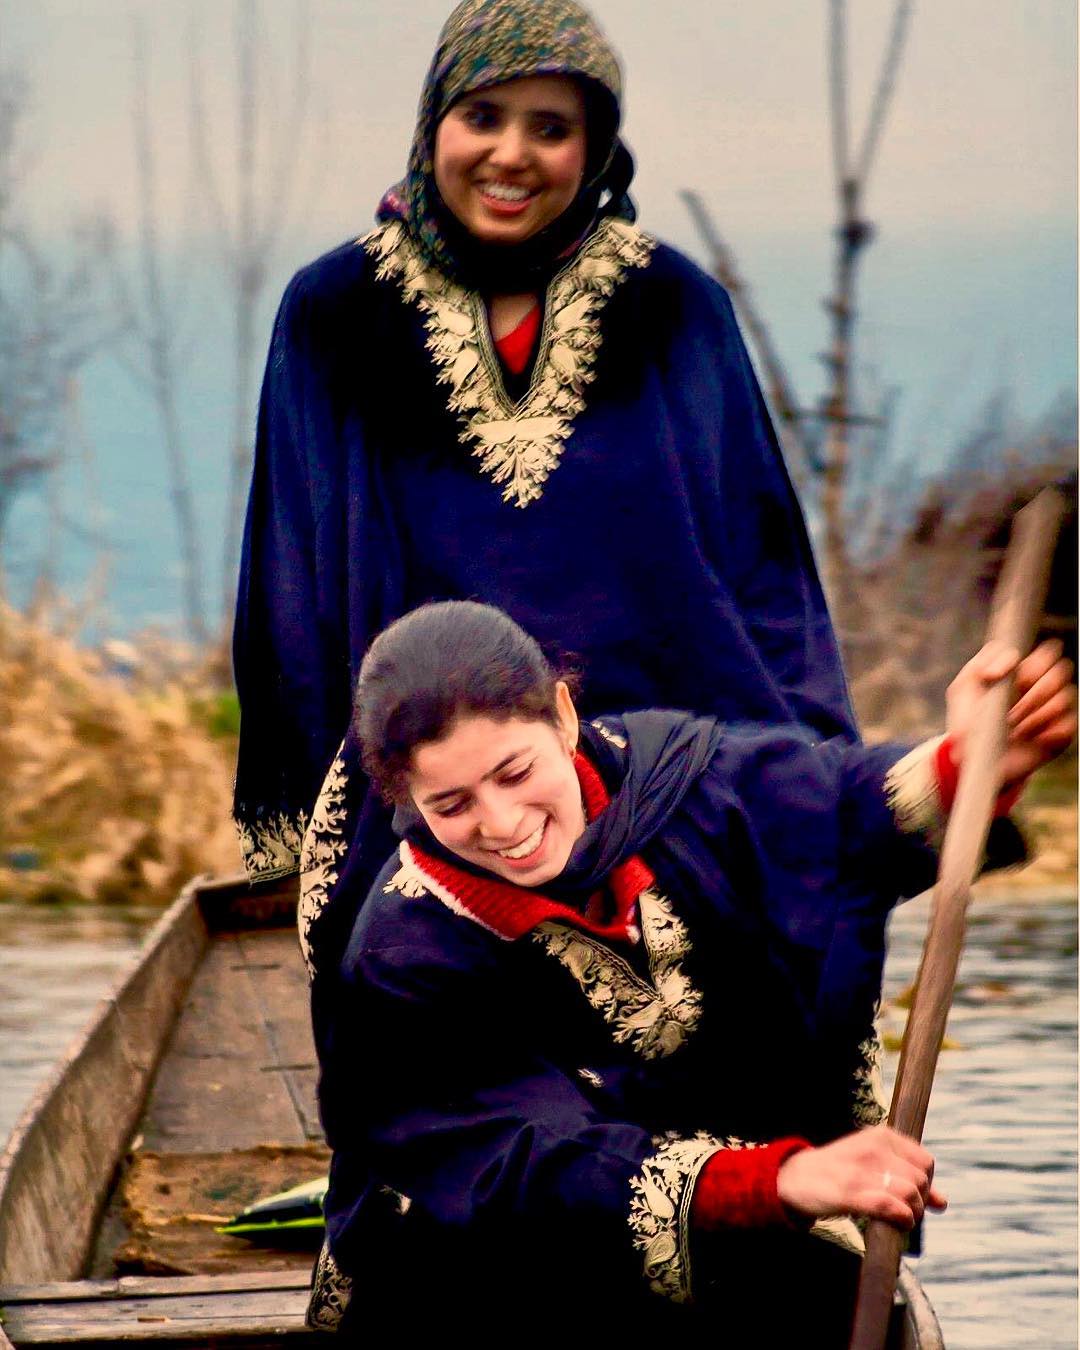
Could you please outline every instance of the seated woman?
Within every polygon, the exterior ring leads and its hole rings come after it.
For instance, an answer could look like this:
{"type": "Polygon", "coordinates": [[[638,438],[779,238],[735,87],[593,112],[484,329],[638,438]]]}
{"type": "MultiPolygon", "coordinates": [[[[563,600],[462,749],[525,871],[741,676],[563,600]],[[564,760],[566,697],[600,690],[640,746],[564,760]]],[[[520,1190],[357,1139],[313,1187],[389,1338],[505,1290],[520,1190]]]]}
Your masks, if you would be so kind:
{"type": "MultiPolygon", "coordinates": [[[[352,733],[330,773],[306,841],[303,881],[307,914],[350,881],[348,778],[361,767],[394,803],[401,844],[362,906],[340,972],[321,1081],[322,1115],[334,1156],[326,1207],[329,1245],[317,1268],[313,1320],[331,1321],[354,1286],[344,1325],[359,1330],[394,1304],[411,1332],[462,1317],[472,1339],[554,1329],[575,1343],[620,1330],[673,1335],[680,1346],[740,1329],[758,1345],[844,1345],[861,1241],[850,1216],[878,1217],[909,1228],[927,1207],[943,1208],[927,1150],[879,1124],[866,1059],[891,904],[931,883],[952,780],[979,687],[1007,671],[1012,656],[987,648],[953,682],[947,736],[912,749],[821,740],[796,728],[736,727],[678,712],[644,711],[579,724],[567,683],[552,673],[536,643],[497,608],[451,601],[413,611],[380,634],[362,664],[352,733]]],[[[1048,644],[1021,663],[1002,788],[1009,793],[1076,728],[1067,665],[1048,644]]],[[[1015,861],[1024,850],[1004,815],[991,832],[990,856],[1015,861]]]]}

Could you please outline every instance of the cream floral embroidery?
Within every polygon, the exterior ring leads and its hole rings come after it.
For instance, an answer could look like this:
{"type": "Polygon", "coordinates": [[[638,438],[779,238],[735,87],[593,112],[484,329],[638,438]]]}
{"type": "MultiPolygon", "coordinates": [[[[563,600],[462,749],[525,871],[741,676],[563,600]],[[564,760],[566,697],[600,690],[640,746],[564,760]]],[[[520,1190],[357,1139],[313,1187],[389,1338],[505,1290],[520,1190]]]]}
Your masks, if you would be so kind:
{"type": "Polygon", "coordinates": [[[856,1126],[873,1126],[881,1123],[887,1116],[887,1103],[881,1070],[882,1046],[879,1034],[876,1029],[858,1046],[860,1063],[855,1072],[852,1115],[856,1126]]]}
{"type": "Polygon", "coordinates": [[[602,722],[598,720],[594,720],[591,724],[604,740],[620,749],[626,749],[628,744],[627,739],[620,734],[613,732],[602,722]]]}
{"type": "Polygon", "coordinates": [[[349,841],[344,838],[342,828],[346,815],[344,800],[348,780],[339,746],[339,752],[328,772],[313,810],[311,821],[303,837],[300,861],[300,894],[297,917],[301,950],[310,975],[314,973],[309,938],[312,925],[328,901],[330,890],[338,879],[338,864],[348,849],[349,841]]]}
{"type": "Polygon", "coordinates": [[[907,834],[922,834],[932,845],[941,845],[947,818],[942,808],[934,766],[934,757],[944,737],[938,737],[921,743],[893,765],[886,776],[885,783],[886,799],[900,831],[907,834]]]}
{"type": "Polygon", "coordinates": [[[481,469],[501,487],[503,500],[522,509],[542,496],[544,482],[557,465],[574,419],[585,405],[584,389],[594,379],[596,354],[601,344],[599,313],[630,267],[646,267],[656,242],[625,221],[607,218],[548,288],[540,345],[529,390],[517,404],[510,402],[492,344],[482,298],[428,266],[399,221],[388,222],[359,241],[377,261],[377,278],[398,280],[405,300],[416,303],[424,316],[428,347],[437,368],[439,382],[450,386],[449,408],[461,418],[460,439],[480,461],[481,469]]]}
{"type": "Polygon", "coordinates": [[[847,1216],[836,1216],[829,1218],[817,1219],[810,1229],[810,1236],[831,1243],[860,1256],[865,1255],[865,1242],[861,1231],[853,1219],[847,1216]]]}
{"type": "Polygon", "coordinates": [[[430,882],[412,859],[411,853],[402,848],[400,851],[401,865],[384,887],[384,893],[399,892],[409,898],[418,898],[429,893],[430,882]]]}
{"type": "Polygon", "coordinates": [[[658,1151],[643,1161],[640,1175],[631,1179],[629,1225],[634,1246],[642,1254],[644,1275],[651,1291],[681,1304],[692,1298],[688,1216],[695,1183],[708,1158],[718,1150],[752,1148],[760,1146],[731,1137],[726,1140],[700,1132],[690,1139],[665,1135],[653,1138],[658,1151]]]}
{"type": "Polygon", "coordinates": [[[665,1057],[682,1047],[700,1019],[701,995],[684,975],[681,963],[691,948],[686,927],[673,913],[667,900],[650,889],[639,897],[641,923],[653,984],[643,979],[626,961],[592,935],[554,920],[541,923],[532,936],[574,976],[590,1003],[612,1027],[615,1043],[627,1043],[645,1059],[665,1057]]]}
{"type": "Polygon", "coordinates": [[[238,838],[245,870],[250,881],[263,881],[287,875],[297,870],[302,840],[308,817],[302,812],[294,820],[283,813],[255,822],[237,821],[238,838]]]}
{"type": "Polygon", "coordinates": [[[305,1318],[306,1324],[311,1330],[336,1332],[351,1298],[353,1285],[353,1278],[343,1273],[330,1252],[328,1244],[324,1243],[313,1271],[311,1292],[305,1318]]]}
{"type": "MultiPolygon", "coordinates": [[[[628,1220],[634,1247],[642,1254],[644,1275],[651,1291],[681,1304],[693,1300],[689,1240],[689,1213],[695,1184],[708,1159],[717,1151],[757,1149],[765,1144],[730,1136],[722,1138],[699,1131],[690,1139],[669,1132],[652,1138],[657,1151],[643,1161],[641,1173],[630,1180],[631,1196],[628,1220]]],[[[851,1218],[840,1216],[815,1221],[808,1234],[861,1255],[866,1249],[860,1232],[851,1218]]]]}

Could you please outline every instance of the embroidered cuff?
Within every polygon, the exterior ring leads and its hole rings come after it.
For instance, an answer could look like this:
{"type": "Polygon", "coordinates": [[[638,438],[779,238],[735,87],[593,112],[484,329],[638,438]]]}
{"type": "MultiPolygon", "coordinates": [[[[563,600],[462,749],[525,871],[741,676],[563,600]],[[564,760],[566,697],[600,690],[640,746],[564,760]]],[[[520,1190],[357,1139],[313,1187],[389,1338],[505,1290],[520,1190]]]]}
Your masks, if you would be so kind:
{"type": "Polygon", "coordinates": [[[343,1273],[331,1254],[328,1243],[324,1241],[313,1269],[311,1291],[305,1318],[306,1327],[314,1331],[336,1332],[351,1298],[353,1282],[351,1277],[343,1273]]]}
{"type": "Polygon", "coordinates": [[[778,1196],[778,1171],[788,1157],[811,1146],[805,1139],[789,1137],[752,1150],[721,1149],[708,1157],[699,1174],[694,1188],[690,1211],[691,1224],[697,1229],[707,1231],[729,1228],[756,1228],[778,1226],[800,1231],[811,1226],[800,1222],[778,1196]]]}
{"type": "Polygon", "coordinates": [[[282,813],[261,818],[235,821],[243,864],[249,880],[254,883],[288,875],[298,870],[302,838],[307,825],[307,816],[302,813],[294,819],[282,813]]]}
{"type": "Polygon", "coordinates": [[[892,766],[885,779],[885,791],[887,801],[901,833],[922,835],[934,844],[941,844],[948,813],[943,807],[936,768],[938,752],[946,738],[938,737],[919,744],[892,766]]]}
{"type": "Polygon", "coordinates": [[[634,1246],[643,1256],[643,1274],[651,1291],[678,1303],[689,1302],[692,1296],[690,1250],[690,1212],[697,1180],[708,1159],[719,1150],[753,1149],[760,1146],[733,1138],[724,1140],[702,1133],[690,1139],[660,1136],[656,1138],[657,1152],[643,1160],[641,1173],[630,1181],[631,1196],[628,1220],[634,1246]]]}

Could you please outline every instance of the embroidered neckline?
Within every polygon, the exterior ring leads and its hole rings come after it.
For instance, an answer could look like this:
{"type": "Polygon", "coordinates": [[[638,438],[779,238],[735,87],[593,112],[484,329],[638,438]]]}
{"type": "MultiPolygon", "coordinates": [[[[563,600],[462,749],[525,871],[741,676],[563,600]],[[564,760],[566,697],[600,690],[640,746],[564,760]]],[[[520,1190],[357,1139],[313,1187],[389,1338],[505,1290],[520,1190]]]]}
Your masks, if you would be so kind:
{"type": "MultiPolygon", "coordinates": [[[[627,1043],[645,1059],[664,1057],[680,1049],[697,1024],[701,1010],[701,994],[690,983],[681,966],[691,947],[688,932],[665,898],[654,889],[655,876],[643,861],[635,855],[614,868],[608,882],[615,896],[615,917],[607,925],[580,911],[551,900],[537,892],[495,878],[475,876],[404,841],[399,850],[401,865],[384,889],[416,898],[428,893],[450,909],[509,942],[530,933],[578,982],[588,1001],[612,1028],[615,1043],[627,1043]],[[635,907],[649,965],[650,979],[645,978],[606,944],[609,939],[636,941],[635,907]]],[[[609,804],[610,796],[598,772],[580,752],[574,759],[588,818],[592,821],[609,804]]]]}
{"type": "Polygon", "coordinates": [[[416,304],[422,312],[439,383],[450,385],[449,408],[460,416],[459,440],[479,459],[481,469],[501,488],[503,501],[522,509],[542,496],[545,481],[557,466],[574,420],[585,406],[584,389],[594,378],[596,356],[601,344],[600,315],[604,305],[631,268],[647,266],[656,242],[628,222],[607,217],[548,286],[533,375],[524,396],[516,403],[509,398],[481,295],[464,288],[426,263],[401,221],[391,220],[358,241],[377,262],[376,278],[399,283],[404,301],[416,304]]]}
{"type": "Polygon", "coordinates": [[[616,1044],[627,1044],[645,1060],[668,1057],[684,1045],[700,1019],[702,996],[683,972],[683,961],[692,948],[686,927],[674,913],[668,900],[650,887],[638,897],[641,931],[652,981],[645,979],[623,958],[589,933],[554,920],[541,923],[533,937],[570,972],[590,1004],[612,1028],[616,1044]]]}

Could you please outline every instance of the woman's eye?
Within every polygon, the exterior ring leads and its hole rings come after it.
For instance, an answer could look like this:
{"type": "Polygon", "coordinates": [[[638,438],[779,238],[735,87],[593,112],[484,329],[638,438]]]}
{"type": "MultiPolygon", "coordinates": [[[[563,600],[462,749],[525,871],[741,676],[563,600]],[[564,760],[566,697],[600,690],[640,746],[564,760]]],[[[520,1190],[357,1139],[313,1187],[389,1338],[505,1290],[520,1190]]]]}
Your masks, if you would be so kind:
{"type": "Polygon", "coordinates": [[[458,800],[436,808],[434,813],[441,818],[453,817],[459,815],[464,811],[466,804],[464,800],[458,800]]]}
{"type": "Polygon", "coordinates": [[[515,786],[521,783],[527,779],[532,770],[533,766],[531,763],[521,769],[506,775],[501,779],[504,786],[515,786]]]}
{"type": "Polygon", "coordinates": [[[566,123],[561,121],[549,121],[540,124],[537,131],[541,139],[552,141],[562,141],[569,135],[570,129],[566,123]]]}
{"type": "Polygon", "coordinates": [[[464,110],[464,119],[467,125],[475,130],[486,130],[492,128],[495,123],[495,117],[492,111],[486,108],[475,107],[464,110]]]}

